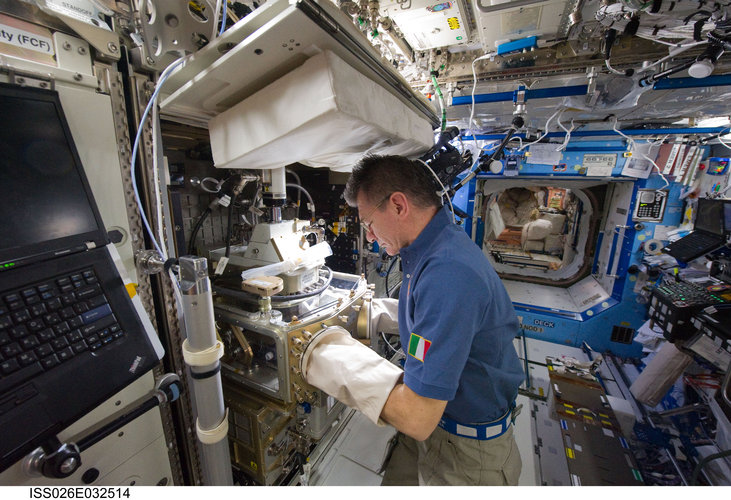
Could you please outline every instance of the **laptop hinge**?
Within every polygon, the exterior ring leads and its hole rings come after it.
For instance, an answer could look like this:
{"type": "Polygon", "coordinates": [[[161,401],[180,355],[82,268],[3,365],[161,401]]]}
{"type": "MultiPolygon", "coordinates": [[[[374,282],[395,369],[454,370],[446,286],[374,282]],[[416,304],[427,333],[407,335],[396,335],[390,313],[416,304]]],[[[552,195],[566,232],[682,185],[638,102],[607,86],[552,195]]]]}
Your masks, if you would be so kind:
{"type": "Polygon", "coordinates": [[[96,243],[93,241],[87,241],[85,244],[87,248],[88,249],[92,249],[97,247],[96,243]]]}

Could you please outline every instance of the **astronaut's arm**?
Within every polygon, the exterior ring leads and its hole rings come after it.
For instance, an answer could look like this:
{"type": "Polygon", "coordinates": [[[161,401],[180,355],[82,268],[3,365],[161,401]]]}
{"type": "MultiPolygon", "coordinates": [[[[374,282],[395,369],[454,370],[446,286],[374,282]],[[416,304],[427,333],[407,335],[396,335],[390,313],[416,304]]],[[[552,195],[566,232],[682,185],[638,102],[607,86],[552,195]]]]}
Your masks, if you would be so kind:
{"type": "Polygon", "coordinates": [[[302,374],[307,382],[349,406],[359,410],[375,423],[382,424],[379,418],[383,408],[394,386],[402,379],[403,370],[380,356],[372,350],[351,337],[346,330],[331,329],[328,335],[314,339],[305,351],[305,366],[302,374]]]}
{"type": "Polygon", "coordinates": [[[419,441],[425,440],[435,429],[445,409],[447,401],[439,400],[420,396],[403,383],[399,383],[391,391],[381,413],[381,418],[405,434],[419,441]]]}

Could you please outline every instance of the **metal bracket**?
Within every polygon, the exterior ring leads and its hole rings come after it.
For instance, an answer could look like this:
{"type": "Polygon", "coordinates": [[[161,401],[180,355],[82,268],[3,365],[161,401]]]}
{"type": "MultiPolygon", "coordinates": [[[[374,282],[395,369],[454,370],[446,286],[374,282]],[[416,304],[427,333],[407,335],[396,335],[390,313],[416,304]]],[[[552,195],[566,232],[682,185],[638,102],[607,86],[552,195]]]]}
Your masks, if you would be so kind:
{"type": "Polygon", "coordinates": [[[61,21],[91,44],[101,56],[115,61],[120,59],[119,36],[102,21],[102,12],[98,9],[98,5],[88,1],[78,0],[66,0],[62,1],[54,0],[34,0],[41,10],[61,21]]]}
{"type": "Polygon", "coordinates": [[[8,82],[15,85],[38,88],[51,90],[55,90],[55,82],[54,78],[49,76],[45,77],[24,72],[20,72],[14,69],[7,69],[8,77],[8,82]]]}
{"type": "Polygon", "coordinates": [[[155,0],[154,2],[146,1],[140,2],[140,15],[145,47],[148,54],[155,60],[168,53],[174,53],[180,56],[198,51],[200,47],[200,42],[211,40],[216,29],[214,25],[215,13],[215,3],[208,0],[201,0],[197,2],[182,2],[178,0],[155,0]]]}

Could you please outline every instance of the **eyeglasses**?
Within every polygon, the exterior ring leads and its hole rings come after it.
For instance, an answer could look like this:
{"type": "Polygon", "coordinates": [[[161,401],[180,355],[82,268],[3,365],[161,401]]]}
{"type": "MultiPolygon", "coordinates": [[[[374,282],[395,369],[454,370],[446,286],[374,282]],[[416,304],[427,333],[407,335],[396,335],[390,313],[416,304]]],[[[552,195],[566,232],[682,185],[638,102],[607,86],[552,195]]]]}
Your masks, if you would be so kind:
{"type": "Polygon", "coordinates": [[[371,232],[371,228],[372,220],[369,222],[365,222],[364,219],[370,219],[372,216],[380,207],[385,201],[389,199],[392,193],[390,193],[381,200],[370,212],[367,217],[361,217],[361,221],[360,223],[365,232],[371,232]]]}

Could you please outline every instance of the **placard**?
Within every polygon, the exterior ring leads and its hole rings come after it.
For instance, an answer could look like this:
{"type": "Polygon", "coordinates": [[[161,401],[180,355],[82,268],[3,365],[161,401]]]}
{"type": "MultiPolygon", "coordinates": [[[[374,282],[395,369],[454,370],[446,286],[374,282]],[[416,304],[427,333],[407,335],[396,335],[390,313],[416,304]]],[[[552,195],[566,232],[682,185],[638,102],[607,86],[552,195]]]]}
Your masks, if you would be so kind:
{"type": "Polygon", "coordinates": [[[529,147],[530,156],[526,156],[526,164],[533,164],[556,165],[561,162],[562,156],[562,151],[556,151],[560,145],[556,144],[534,144],[529,147]]]}
{"type": "Polygon", "coordinates": [[[55,58],[55,48],[50,30],[12,17],[0,14],[0,52],[8,55],[49,65],[57,66],[55,58]]]}
{"type": "Polygon", "coordinates": [[[605,177],[610,176],[617,160],[617,153],[611,154],[584,154],[582,165],[587,171],[586,176],[592,176],[605,177]]]}

